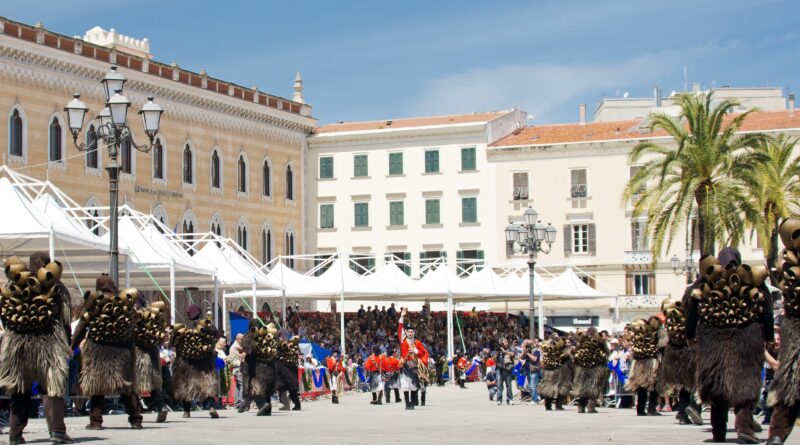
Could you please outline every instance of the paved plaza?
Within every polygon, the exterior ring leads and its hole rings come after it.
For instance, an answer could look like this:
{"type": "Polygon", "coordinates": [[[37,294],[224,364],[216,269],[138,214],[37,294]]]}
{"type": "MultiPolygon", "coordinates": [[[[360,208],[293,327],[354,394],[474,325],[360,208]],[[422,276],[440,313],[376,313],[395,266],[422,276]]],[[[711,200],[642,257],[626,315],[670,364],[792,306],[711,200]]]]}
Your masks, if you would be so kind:
{"type": "MultiPolygon", "coordinates": [[[[205,412],[194,412],[192,419],[182,419],[180,413],[171,413],[167,424],[154,424],[154,414],[145,414],[144,431],[129,430],[125,415],[106,416],[105,431],[84,431],[88,418],[68,418],[67,423],[70,435],[79,443],[110,445],[115,444],[321,444],[490,444],[502,441],[510,443],[607,444],[678,444],[707,442],[710,438],[709,426],[678,426],[670,413],[660,417],[637,417],[632,409],[601,409],[598,415],[577,415],[573,406],[562,412],[546,412],[542,406],[521,405],[501,406],[489,402],[485,387],[479,384],[471,384],[466,391],[451,387],[430,389],[429,405],[406,413],[403,403],[379,406],[369,405],[370,396],[364,393],[345,395],[338,406],[325,399],[304,404],[301,412],[274,411],[272,417],[256,417],[254,413],[238,414],[231,410],[221,411],[221,420],[211,420],[205,412]]],[[[27,443],[48,443],[44,419],[31,420],[26,437],[27,443]]],[[[736,443],[735,435],[731,430],[728,443],[736,443]]],[[[787,443],[800,445],[800,439],[792,438],[787,443]]],[[[766,430],[758,436],[766,440],[766,430]]],[[[8,437],[4,435],[0,440],[4,444],[8,437]]]]}

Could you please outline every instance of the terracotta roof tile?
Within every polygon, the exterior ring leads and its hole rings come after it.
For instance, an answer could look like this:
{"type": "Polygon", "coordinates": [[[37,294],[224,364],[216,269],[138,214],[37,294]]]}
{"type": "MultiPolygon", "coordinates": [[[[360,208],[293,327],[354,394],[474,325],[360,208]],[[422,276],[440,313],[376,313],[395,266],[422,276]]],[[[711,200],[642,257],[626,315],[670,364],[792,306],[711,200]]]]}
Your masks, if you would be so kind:
{"type": "MultiPolygon", "coordinates": [[[[527,127],[493,143],[492,147],[536,145],[552,145],[566,143],[591,142],[624,139],[644,139],[668,135],[664,131],[660,130],[651,133],[647,121],[635,120],[589,123],[582,125],[577,123],[541,125],[527,127]]],[[[773,112],[753,112],[743,122],[740,131],[761,131],[800,128],[800,112],[790,116],[788,111],[777,111],[773,112]]],[[[725,119],[730,120],[733,116],[729,116],[725,119]]]]}
{"type": "Polygon", "coordinates": [[[343,132],[406,128],[469,123],[486,122],[493,120],[508,113],[508,111],[498,111],[496,112],[486,112],[458,115],[450,115],[396,119],[354,122],[348,122],[329,124],[319,127],[314,131],[317,133],[339,133],[343,132]]]}

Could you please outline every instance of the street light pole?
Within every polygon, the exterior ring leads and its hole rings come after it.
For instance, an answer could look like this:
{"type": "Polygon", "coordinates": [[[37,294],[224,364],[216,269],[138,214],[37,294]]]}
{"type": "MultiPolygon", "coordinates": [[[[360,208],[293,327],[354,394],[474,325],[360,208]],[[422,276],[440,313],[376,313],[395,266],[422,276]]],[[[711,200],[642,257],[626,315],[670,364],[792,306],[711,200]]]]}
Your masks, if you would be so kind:
{"type": "MultiPolygon", "coordinates": [[[[528,254],[529,258],[527,262],[529,271],[529,337],[534,338],[535,332],[534,328],[535,310],[534,306],[535,294],[535,254],[540,253],[549,253],[556,237],[557,229],[550,224],[544,225],[538,219],[538,212],[530,207],[523,213],[524,223],[520,225],[508,225],[505,230],[506,241],[512,244],[512,249],[528,254]]],[[[541,340],[544,336],[544,322],[542,298],[540,296],[539,313],[539,326],[538,335],[541,340]]]]}
{"type": "MultiPolygon", "coordinates": [[[[108,148],[110,161],[106,169],[109,175],[109,253],[110,259],[109,276],[119,286],[118,212],[119,176],[121,168],[118,159],[123,143],[128,143],[131,147],[143,152],[148,152],[153,148],[155,137],[159,130],[163,108],[153,102],[153,97],[149,97],[140,111],[145,132],[149,139],[149,144],[136,144],[131,130],[126,121],[131,101],[121,93],[127,79],[113,65],[101,81],[105,98],[105,107],[98,115],[99,124],[96,133],[108,148]]],[[[80,99],[80,94],[74,94],[73,98],[64,109],[67,113],[69,126],[75,147],[80,151],[96,150],[97,144],[89,144],[76,142],[82,127],[88,108],[80,99]]]]}

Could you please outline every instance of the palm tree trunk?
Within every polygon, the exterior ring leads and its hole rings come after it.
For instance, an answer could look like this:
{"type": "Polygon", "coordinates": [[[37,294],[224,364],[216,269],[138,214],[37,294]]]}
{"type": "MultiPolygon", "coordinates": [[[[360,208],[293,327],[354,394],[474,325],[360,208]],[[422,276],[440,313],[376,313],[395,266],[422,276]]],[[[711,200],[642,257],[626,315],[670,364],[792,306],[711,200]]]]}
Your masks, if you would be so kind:
{"type": "Polygon", "coordinates": [[[778,256],[779,228],[780,223],[779,217],[773,209],[772,214],[772,227],[770,235],[769,246],[768,252],[766,254],[767,267],[769,271],[771,284],[777,288],[779,285],[778,271],[775,270],[778,256]]]}
{"type": "Polygon", "coordinates": [[[701,257],[705,255],[715,255],[715,238],[706,232],[707,226],[706,216],[704,212],[705,205],[707,194],[704,186],[700,186],[695,193],[695,197],[697,205],[697,218],[699,242],[701,253],[701,257]]]}

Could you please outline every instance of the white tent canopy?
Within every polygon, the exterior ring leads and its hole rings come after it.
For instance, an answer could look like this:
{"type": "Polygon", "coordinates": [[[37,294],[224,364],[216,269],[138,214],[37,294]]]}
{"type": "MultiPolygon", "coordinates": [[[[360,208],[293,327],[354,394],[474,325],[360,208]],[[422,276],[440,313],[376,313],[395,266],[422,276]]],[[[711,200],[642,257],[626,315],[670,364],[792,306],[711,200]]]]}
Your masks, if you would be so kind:
{"type": "Polygon", "coordinates": [[[576,275],[571,267],[567,267],[560,275],[548,281],[545,293],[552,298],[566,298],[570,299],[593,298],[610,298],[612,295],[601,292],[589,286],[585,283],[576,275]]]}

